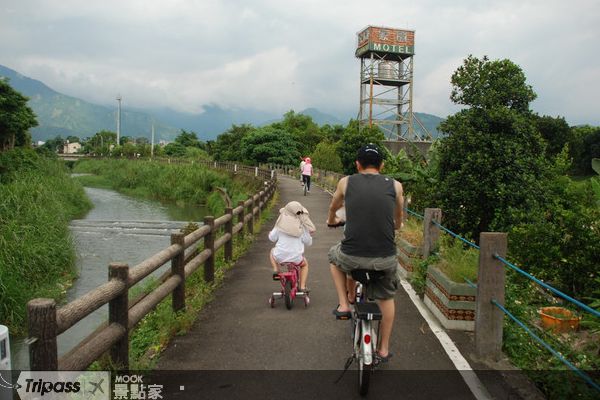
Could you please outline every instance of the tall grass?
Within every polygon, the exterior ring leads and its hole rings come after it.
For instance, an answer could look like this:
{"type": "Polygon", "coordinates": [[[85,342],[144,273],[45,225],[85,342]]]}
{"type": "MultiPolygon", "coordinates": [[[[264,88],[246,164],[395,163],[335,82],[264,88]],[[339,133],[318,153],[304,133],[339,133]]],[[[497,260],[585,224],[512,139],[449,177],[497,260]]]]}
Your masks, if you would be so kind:
{"type": "Polygon", "coordinates": [[[186,204],[200,204],[206,206],[209,212],[216,216],[222,215],[225,205],[219,193],[214,191],[214,187],[225,188],[235,207],[238,200],[246,200],[248,195],[254,192],[260,186],[260,181],[250,181],[246,178],[240,179],[236,176],[218,172],[196,163],[192,164],[168,164],[156,162],[133,162],[128,160],[114,159],[93,160],[86,159],[76,162],[73,172],[90,173],[102,177],[102,182],[109,183],[116,190],[134,195],[150,196],[186,204]]]}
{"type": "Polygon", "coordinates": [[[13,332],[19,333],[24,331],[26,322],[26,302],[36,297],[46,297],[58,299],[66,292],[66,282],[76,277],[76,257],[68,226],[71,220],[91,208],[92,204],[86,196],[82,186],[71,178],[67,169],[60,160],[37,156],[32,152],[25,155],[28,159],[27,168],[14,168],[1,175],[4,184],[0,185],[0,323],[10,326],[13,332]]]}

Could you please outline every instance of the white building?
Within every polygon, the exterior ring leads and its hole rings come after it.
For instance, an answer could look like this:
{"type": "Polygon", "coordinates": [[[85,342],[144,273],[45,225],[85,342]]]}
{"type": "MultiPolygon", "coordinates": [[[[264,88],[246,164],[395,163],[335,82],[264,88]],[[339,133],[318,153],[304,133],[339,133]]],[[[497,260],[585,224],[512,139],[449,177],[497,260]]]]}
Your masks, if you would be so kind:
{"type": "Polygon", "coordinates": [[[66,154],[72,154],[77,153],[80,148],[81,150],[81,144],[77,142],[71,143],[67,142],[63,147],[63,153],[66,154]]]}

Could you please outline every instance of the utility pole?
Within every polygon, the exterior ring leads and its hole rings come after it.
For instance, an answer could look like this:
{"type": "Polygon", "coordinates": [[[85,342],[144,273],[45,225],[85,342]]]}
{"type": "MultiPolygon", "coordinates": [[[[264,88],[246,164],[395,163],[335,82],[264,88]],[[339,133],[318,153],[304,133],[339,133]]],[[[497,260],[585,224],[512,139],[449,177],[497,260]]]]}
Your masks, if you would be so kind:
{"type": "Polygon", "coordinates": [[[154,134],[155,132],[154,130],[155,126],[153,122],[152,126],[151,143],[151,157],[153,157],[154,138],[154,134]]]}
{"type": "Polygon", "coordinates": [[[119,140],[120,140],[121,117],[121,102],[122,98],[121,94],[117,94],[116,99],[118,102],[117,124],[117,146],[121,145],[120,144],[119,140]]]}

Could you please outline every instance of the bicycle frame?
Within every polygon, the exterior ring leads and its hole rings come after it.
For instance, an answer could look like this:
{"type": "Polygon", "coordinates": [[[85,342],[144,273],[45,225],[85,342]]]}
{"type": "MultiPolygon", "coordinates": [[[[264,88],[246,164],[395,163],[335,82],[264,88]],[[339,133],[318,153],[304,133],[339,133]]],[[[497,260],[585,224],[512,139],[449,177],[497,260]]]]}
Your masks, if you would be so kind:
{"type": "Polygon", "coordinates": [[[287,266],[287,272],[280,272],[279,275],[282,287],[280,292],[273,292],[273,293],[269,300],[269,303],[273,309],[276,300],[283,298],[285,299],[286,307],[291,310],[292,306],[292,301],[297,297],[303,298],[307,307],[310,301],[308,295],[304,292],[298,291],[299,273],[299,267],[292,263],[281,263],[280,265],[283,267],[287,266]]]}
{"type": "Polygon", "coordinates": [[[377,346],[379,338],[379,322],[382,317],[382,313],[378,304],[373,301],[368,301],[368,297],[366,294],[368,283],[373,279],[377,279],[384,274],[377,271],[357,270],[359,271],[353,271],[352,278],[357,281],[354,309],[352,315],[352,322],[353,332],[352,336],[353,344],[353,354],[352,359],[356,360],[358,364],[359,380],[359,394],[366,395],[368,391],[370,382],[370,375],[379,364],[379,360],[376,354],[377,346]],[[373,321],[377,321],[376,325],[373,321]]]}
{"type": "Polygon", "coordinates": [[[365,301],[362,295],[362,284],[358,283],[357,288],[361,293],[356,298],[356,302],[353,315],[354,335],[354,339],[359,333],[361,337],[355,340],[355,346],[356,356],[362,359],[364,365],[371,365],[377,360],[374,356],[376,352],[378,341],[378,331],[379,321],[375,327],[373,322],[381,320],[381,312],[377,303],[365,301]]]}

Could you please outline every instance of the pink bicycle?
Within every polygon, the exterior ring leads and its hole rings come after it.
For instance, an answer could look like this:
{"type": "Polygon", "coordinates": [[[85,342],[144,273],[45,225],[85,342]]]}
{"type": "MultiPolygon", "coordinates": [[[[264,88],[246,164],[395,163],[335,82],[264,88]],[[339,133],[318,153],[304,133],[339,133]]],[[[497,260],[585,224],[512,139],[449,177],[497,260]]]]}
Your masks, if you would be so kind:
{"type": "Polygon", "coordinates": [[[285,299],[285,303],[288,310],[292,309],[293,304],[293,300],[297,297],[304,299],[305,306],[309,306],[310,300],[308,296],[308,292],[298,290],[299,274],[299,267],[292,263],[287,262],[279,264],[283,267],[287,267],[287,272],[281,272],[278,274],[282,287],[280,292],[274,292],[269,299],[269,303],[272,308],[275,306],[275,300],[283,298],[285,299]]]}

